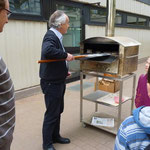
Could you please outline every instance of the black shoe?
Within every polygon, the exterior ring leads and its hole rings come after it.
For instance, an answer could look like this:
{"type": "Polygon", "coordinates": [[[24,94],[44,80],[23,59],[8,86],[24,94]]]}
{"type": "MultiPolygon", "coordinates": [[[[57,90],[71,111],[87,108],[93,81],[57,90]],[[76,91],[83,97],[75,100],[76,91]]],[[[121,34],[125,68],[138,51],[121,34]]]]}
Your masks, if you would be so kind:
{"type": "Polygon", "coordinates": [[[44,150],[56,150],[53,146],[52,144],[49,148],[43,149],[44,150]]]}
{"type": "Polygon", "coordinates": [[[70,143],[70,139],[61,137],[59,137],[55,139],[54,138],[53,143],[55,143],[66,144],[70,143]]]}

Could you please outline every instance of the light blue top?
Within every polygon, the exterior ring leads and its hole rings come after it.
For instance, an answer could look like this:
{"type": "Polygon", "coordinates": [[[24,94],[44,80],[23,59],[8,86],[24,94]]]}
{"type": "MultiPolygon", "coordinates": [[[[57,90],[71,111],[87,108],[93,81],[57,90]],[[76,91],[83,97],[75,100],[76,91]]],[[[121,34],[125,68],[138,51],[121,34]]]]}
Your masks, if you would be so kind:
{"type": "MultiPolygon", "coordinates": [[[[53,31],[59,39],[61,43],[62,44],[63,36],[59,31],[52,27],[48,30],[50,30],[53,31]]],[[[63,46],[64,45],[62,45],[62,46],[63,46]]]]}
{"type": "Polygon", "coordinates": [[[114,149],[117,150],[144,150],[150,143],[150,137],[147,135],[150,134],[150,107],[143,107],[143,106],[138,108],[133,111],[133,116],[128,117],[127,119],[122,122],[122,124],[121,124],[116,137],[115,145],[114,149]]]}

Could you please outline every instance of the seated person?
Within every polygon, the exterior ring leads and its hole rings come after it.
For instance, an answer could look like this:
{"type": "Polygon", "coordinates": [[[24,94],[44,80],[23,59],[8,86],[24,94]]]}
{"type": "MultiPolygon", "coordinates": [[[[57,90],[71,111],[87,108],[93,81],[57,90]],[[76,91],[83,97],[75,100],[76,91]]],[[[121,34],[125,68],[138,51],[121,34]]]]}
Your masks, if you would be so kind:
{"type": "Polygon", "coordinates": [[[146,64],[145,65],[146,74],[142,74],[139,78],[136,92],[135,105],[137,108],[141,106],[150,106],[150,80],[148,84],[148,76],[150,76],[150,71],[147,70],[150,70],[150,56],[147,60],[146,64]]]}
{"type": "Polygon", "coordinates": [[[114,150],[150,150],[150,106],[142,106],[134,110],[133,111],[133,115],[128,117],[128,118],[124,120],[121,124],[116,137],[114,150]]]}

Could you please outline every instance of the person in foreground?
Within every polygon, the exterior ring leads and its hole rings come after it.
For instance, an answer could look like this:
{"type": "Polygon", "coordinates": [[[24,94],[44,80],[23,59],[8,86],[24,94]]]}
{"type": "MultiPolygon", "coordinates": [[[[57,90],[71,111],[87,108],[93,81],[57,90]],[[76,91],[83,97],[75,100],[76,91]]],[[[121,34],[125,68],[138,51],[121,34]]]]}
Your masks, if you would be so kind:
{"type": "Polygon", "coordinates": [[[43,41],[42,45],[41,60],[48,59],[65,59],[64,61],[60,61],[47,63],[41,63],[40,68],[40,76],[41,80],[40,82],[41,88],[44,94],[45,98],[46,111],[44,116],[43,129],[43,149],[46,150],[55,150],[53,143],[57,143],[66,144],[71,142],[68,138],[61,137],[60,132],[60,125],[61,113],[63,112],[64,106],[64,97],[66,85],[65,81],[68,74],[68,68],[67,61],[71,61],[74,60],[74,56],[66,52],[63,46],[62,41],[63,33],[64,35],[67,31],[69,26],[69,19],[67,15],[62,11],[57,10],[53,13],[50,18],[49,21],[50,28],[45,35],[43,41]]]}
{"type": "Polygon", "coordinates": [[[137,108],[141,106],[150,106],[150,83],[148,83],[148,71],[150,64],[150,57],[149,57],[146,62],[145,67],[146,74],[144,74],[140,75],[138,82],[136,93],[135,101],[135,105],[137,108]]]}
{"type": "MultiPolygon", "coordinates": [[[[11,145],[13,137],[13,135],[15,124],[15,113],[14,90],[13,84],[9,74],[8,68],[6,66],[1,56],[0,57],[0,150],[10,150],[11,145]]],[[[8,18],[11,13],[9,9],[9,1],[7,0],[0,0],[0,32],[2,32],[5,24],[8,23],[8,18]]]]}
{"type": "Polygon", "coordinates": [[[137,107],[134,111],[133,109],[133,114],[134,115],[130,116],[122,122],[118,131],[115,142],[115,146],[114,149],[117,150],[150,150],[150,106],[142,106],[138,108],[137,107]]]}

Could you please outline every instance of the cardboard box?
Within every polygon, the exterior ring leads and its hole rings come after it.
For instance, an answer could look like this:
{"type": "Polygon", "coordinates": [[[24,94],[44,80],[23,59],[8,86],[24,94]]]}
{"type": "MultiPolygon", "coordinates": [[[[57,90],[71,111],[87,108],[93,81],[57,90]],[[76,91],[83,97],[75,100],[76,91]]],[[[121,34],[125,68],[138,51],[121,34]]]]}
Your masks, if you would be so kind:
{"type": "MultiPolygon", "coordinates": [[[[114,93],[120,90],[120,85],[119,81],[111,80],[107,79],[103,79],[98,81],[98,85],[97,85],[99,90],[100,90],[108,92],[114,93]]],[[[95,84],[95,91],[96,89],[96,82],[95,84]]]]}

